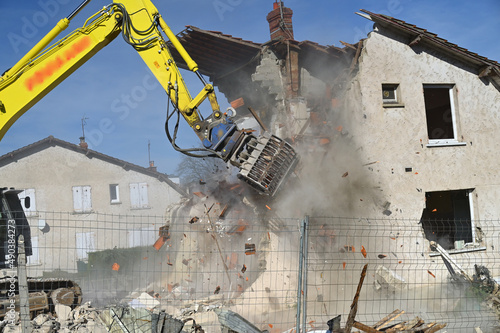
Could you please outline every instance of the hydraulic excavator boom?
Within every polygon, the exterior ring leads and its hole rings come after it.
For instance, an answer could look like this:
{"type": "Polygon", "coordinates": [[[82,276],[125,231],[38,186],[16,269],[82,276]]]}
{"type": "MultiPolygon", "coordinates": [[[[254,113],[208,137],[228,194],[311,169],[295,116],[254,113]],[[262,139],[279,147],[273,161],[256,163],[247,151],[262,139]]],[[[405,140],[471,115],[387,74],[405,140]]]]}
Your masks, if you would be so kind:
{"type": "Polygon", "coordinates": [[[232,118],[235,113],[221,111],[212,85],[206,82],[198,70],[198,66],[185,50],[150,0],[121,0],[108,5],[88,19],[83,26],[57,41],[52,42],[68,26],[70,21],[90,0],[85,0],[73,13],[58,22],[56,26],[20,60],[0,77],[0,140],[15,121],[56,86],[99,51],[121,34],[124,40],[135,49],[167,93],[173,107],[171,111],[167,111],[166,133],[168,138],[176,150],[188,155],[198,157],[218,157],[240,169],[238,177],[246,182],[263,194],[274,195],[288,175],[292,172],[298,160],[298,156],[290,145],[278,137],[265,133],[259,136],[255,136],[237,127],[232,118]],[[173,133],[170,133],[168,122],[174,115],[182,116],[202,142],[203,148],[182,149],[176,144],[177,124],[173,133]],[[189,69],[195,73],[203,84],[203,88],[196,96],[192,97],[168,48],[167,41],[179,52],[189,69]],[[199,106],[208,98],[211,108],[211,114],[205,118],[200,114],[199,106]]]}

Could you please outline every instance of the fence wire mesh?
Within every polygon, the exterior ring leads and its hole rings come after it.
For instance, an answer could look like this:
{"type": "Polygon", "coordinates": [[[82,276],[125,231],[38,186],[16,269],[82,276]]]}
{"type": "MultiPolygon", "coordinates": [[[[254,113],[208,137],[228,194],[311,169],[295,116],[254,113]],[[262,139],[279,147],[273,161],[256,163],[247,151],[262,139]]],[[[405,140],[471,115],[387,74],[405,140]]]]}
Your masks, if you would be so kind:
{"type": "MultiPolygon", "coordinates": [[[[394,323],[419,317],[427,323],[446,323],[448,332],[471,332],[478,326],[485,332],[492,332],[499,325],[496,307],[500,301],[490,296],[497,292],[487,288],[484,278],[500,276],[498,245],[500,228],[497,221],[474,221],[475,241],[468,243],[447,243],[440,238],[432,239],[443,245],[457,264],[472,278],[484,279],[475,284],[466,281],[452,263],[445,264],[439,253],[430,247],[430,237],[418,220],[377,220],[361,218],[308,217],[306,239],[301,253],[301,224],[305,217],[266,220],[253,218],[219,219],[209,215],[167,218],[160,216],[147,216],[38,212],[29,218],[33,253],[28,259],[28,276],[45,281],[54,278],[74,281],[82,289],[82,303],[90,302],[96,309],[118,304],[133,308],[147,309],[155,307],[177,318],[192,318],[207,332],[221,332],[220,310],[230,310],[242,316],[260,330],[272,332],[291,332],[296,329],[299,306],[301,326],[307,331],[328,329],[327,321],[338,315],[342,316],[342,327],[346,324],[363,266],[368,263],[368,271],[359,297],[356,321],[368,325],[373,325],[396,309],[405,311],[394,323]],[[476,266],[488,269],[489,275],[475,276],[476,266]],[[451,272],[458,273],[453,280],[451,272]]],[[[454,223],[456,235],[460,233],[454,223]]]]}

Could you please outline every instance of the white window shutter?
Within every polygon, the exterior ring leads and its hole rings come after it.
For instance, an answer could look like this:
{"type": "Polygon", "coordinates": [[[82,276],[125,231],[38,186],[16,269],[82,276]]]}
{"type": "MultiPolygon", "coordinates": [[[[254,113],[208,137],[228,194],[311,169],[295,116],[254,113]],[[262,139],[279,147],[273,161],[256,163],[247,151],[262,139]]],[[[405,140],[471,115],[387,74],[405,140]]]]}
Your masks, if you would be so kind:
{"type": "Polygon", "coordinates": [[[84,212],[91,212],[92,210],[91,190],[91,186],[83,186],[82,189],[82,195],[83,193],[82,200],[82,207],[84,212]]]}
{"type": "Polygon", "coordinates": [[[83,198],[82,187],[80,186],[74,186],[73,189],[73,199],[74,211],[77,212],[83,212],[83,198]]]}
{"type": "Polygon", "coordinates": [[[146,208],[149,206],[148,197],[148,184],[146,183],[141,183],[139,184],[140,188],[139,192],[140,200],[140,207],[142,208],[146,208]]]}
{"type": "Polygon", "coordinates": [[[95,237],[94,232],[86,232],[82,233],[76,233],[76,241],[77,259],[88,259],[88,252],[92,252],[95,251],[95,237]]]}
{"type": "Polygon", "coordinates": [[[138,185],[137,183],[131,183],[130,186],[130,194],[131,208],[140,208],[140,201],[138,185]]]}

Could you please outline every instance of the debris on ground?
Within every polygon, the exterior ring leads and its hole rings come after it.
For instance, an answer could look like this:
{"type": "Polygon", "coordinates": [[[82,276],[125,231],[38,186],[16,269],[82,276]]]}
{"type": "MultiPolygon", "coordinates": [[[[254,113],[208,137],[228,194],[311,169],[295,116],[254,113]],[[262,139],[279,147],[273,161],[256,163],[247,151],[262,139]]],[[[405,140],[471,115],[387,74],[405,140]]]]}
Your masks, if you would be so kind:
{"type": "MultiPolygon", "coordinates": [[[[404,313],[404,311],[397,309],[387,316],[382,319],[373,326],[366,325],[355,320],[357,312],[360,293],[366,274],[368,263],[363,268],[356,292],[352,303],[351,308],[346,324],[345,329],[339,329],[331,330],[332,333],[339,332],[351,333],[352,327],[367,333],[384,332],[419,332],[432,333],[437,332],[447,326],[447,324],[439,324],[435,322],[425,324],[424,320],[416,316],[413,320],[394,323],[392,322],[404,313]]],[[[329,327],[334,325],[335,322],[337,327],[338,327],[340,320],[340,315],[328,322],[329,327]]]]}

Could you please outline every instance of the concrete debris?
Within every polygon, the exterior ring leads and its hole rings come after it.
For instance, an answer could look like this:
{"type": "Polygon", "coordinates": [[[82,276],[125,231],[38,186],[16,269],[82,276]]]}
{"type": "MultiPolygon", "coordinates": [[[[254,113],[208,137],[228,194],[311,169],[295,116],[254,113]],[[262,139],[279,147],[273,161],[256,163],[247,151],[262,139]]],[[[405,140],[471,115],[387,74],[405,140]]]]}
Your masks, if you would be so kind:
{"type": "Polygon", "coordinates": [[[374,285],[375,290],[382,290],[393,293],[398,290],[402,290],[406,288],[407,284],[405,280],[400,276],[393,271],[389,269],[384,266],[378,266],[376,270],[374,285]]]}
{"type": "Polygon", "coordinates": [[[130,304],[129,305],[134,308],[145,308],[149,310],[151,310],[158,306],[161,303],[152,296],[147,293],[141,293],[141,295],[137,298],[128,303],[130,304]]]}
{"type": "Polygon", "coordinates": [[[260,330],[244,318],[237,313],[226,309],[217,309],[213,311],[217,314],[220,323],[222,327],[222,332],[225,333],[261,333],[262,331],[260,330]]]}
{"type": "MultiPolygon", "coordinates": [[[[54,313],[44,313],[37,316],[31,321],[32,333],[38,333],[67,332],[86,332],[101,333],[108,332],[108,331],[98,316],[100,311],[90,306],[90,303],[86,303],[71,310],[71,307],[61,304],[56,304],[54,313]]],[[[15,325],[11,324],[6,321],[0,322],[0,331],[5,332],[21,332],[21,327],[19,319],[18,317],[15,325]]]]}

